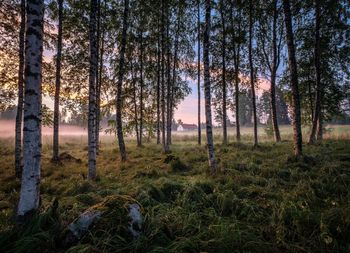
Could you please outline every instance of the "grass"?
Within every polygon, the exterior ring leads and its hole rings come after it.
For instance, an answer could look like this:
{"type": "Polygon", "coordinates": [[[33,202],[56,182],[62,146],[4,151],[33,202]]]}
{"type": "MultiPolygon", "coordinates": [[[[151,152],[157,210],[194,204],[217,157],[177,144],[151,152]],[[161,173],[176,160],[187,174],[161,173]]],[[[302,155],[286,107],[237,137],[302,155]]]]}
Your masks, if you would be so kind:
{"type": "Polygon", "coordinates": [[[258,148],[253,149],[247,134],[242,144],[232,143],[222,147],[218,138],[215,149],[220,172],[214,177],[209,176],[205,146],[198,147],[195,143],[195,137],[175,137],[171,155],[162,154],[161,147],[147,142],[139,149],[132,140],[127,143],[128,161],[121,165],[114,139],[103,137],[102,149],[98,158],[98,181],[86,181],[87,163],[86,141],[79,137],[63,137],[61,152],[66,152],[83,161],[65,160],[62,165],[51,164],[51,145],[46,141],[43,146],[41,197],[41,209],[32,222],[22,227],[13,226],[12,219],[21,183],[14,176],[12,139],[0,139],[0,158],[1,162],[0,179],[0,244],[1,252],[101,252],[350,252],[350,216],[350,139],[347,130],[341,129],[342,140],[330,135],[322,144],[311,146],[305,145],[305,155],[299,159],[292,157],[292,143],[288,138],[289,132],[283,135],[285,141],[276,144],[266,138],[258,148]],[[69,247],[62,245],[67,226],[85,210],[96,205],[103,205],[107,212],[103,219],[93,226],[88,234],[81,239],[79,244],[69,247]],[[141,236],[135,240],[127,234],[125,211],[122,206],[130,202],[138,202],[142,207],[144,222],[141,236]]]}

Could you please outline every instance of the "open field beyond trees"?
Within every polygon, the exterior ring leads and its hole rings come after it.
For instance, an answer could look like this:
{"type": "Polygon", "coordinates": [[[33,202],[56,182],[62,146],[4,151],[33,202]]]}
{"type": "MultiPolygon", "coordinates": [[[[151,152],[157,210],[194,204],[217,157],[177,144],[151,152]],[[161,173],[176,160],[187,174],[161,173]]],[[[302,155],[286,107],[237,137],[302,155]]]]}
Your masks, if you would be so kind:
{"type": "Polygon", "coordinates": [[[292,141],[288,140],[289,130],[282,128],[282,137],[287,140],[277,144],[267,140],[254,149],[250,142],[251,136],[245,135],[241,144],[233,143],[223,147],[216,136],[216,150],[219,172],[213,177],[209,175],[206,148],[195,144],[196,137],[188,134],[174,135],[171,155],[163,154],[161,147],[152,142],[138,148],[132,140],[127,141],[128,160],[124,163],[119,163],[119,156],[114,137],[103,136],[101,148],[97,163],[97,181],[86,181],[87,167],[87,145],[85,137],[61,136],[61,154],[65,154],[58,165],[51,162],[51,145],[45,136],[43,144],[41,194],[41,212],[23,229],[17,231],[11,220],[19,197],[20,182],[14,175],[12,138],[3,138],[0,142],[0,210],[0,249],[12,252],[104,252],[349,252],[350,216],[350,146],[349,131],[347,127],[333,126],[333,131],[326,134],[323,145],[306,145],[303,158],[293,157],[292,141]],[[68,224],[90,207],[104,204],[108,214],[96,223],[77,245],[66,247],[63,243],[68,224]],[[127,224],[128,220],[123,209],[127,203],[138,203],[141,207],[143,221],[140,235],[135,241],[128,233],[127,224]]]}

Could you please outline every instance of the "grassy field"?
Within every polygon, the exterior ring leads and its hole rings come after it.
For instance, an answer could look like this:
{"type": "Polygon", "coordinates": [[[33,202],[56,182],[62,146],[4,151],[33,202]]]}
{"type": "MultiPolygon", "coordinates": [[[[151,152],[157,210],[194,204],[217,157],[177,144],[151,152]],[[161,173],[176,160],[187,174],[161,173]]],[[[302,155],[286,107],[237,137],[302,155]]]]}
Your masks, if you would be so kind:
{"type": "Polygon", "coordinates": [[[333,130],[326,133],[324,144],[312,146],[305,145],[305,156],[297,160],[293,156],[290,128],[282,128],[283,143],[274,144],[260,128],[262,144],[253,150],[250,141],[249,129],[243,129],[243,144],[232,143],[225,147],[220,144],[219,129],[215,130],[216,144],[215,149],[220,173],[213,177],[208,174],[207,156],[204,144],[200,147],[195,144],[196,138],[192,133],[178,133],[174,135],[171,155],[162,154],[161,147],[151,142],[138,149],[132,140],[127,141],[128,161],[121,165],[114,137],[102,136],[102,149],[98,158],[98,180],[92,182],[85,179],[87,170],[87,152],[86,137],[63,137],[61,152],[65,152],[75,157],[62,160],[62,164],[51,164],[51,150],[50,137],[44,137],[42,165],[41,202],[41,213],[37,214],[33,222],[23,227],[15,227],[12,221],[13,211],[18,200],[20,181],[14,178],[13,141],[11,137],[0,139],[0,252],[177,252],[350,252],[350,127],[332,126],[333,130]],[[93,205],[105,205],[109,213],[96,223],[77,245],[65,248],[62,243],[68,224],[93,205]],[[122,211],[123,202],[136,202],[141,205],[144,219],[141,236],[134,241],[127,232],[127,220],[122,211]],[[58,209],[51,207],[57,197],[58,209]]]}

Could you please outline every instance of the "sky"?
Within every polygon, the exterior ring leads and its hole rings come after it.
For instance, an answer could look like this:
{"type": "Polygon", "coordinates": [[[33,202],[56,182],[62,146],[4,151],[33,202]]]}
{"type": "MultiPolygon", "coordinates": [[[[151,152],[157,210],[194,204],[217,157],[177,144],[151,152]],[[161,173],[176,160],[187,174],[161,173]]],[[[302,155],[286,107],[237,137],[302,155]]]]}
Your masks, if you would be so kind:
{"type": "MultiPolygon", "coordinates": [[[[176,120],[181,119],[183,123],[194,124],[198,124],[198,109],[197,84],[194,80],[189,80],[189,84],[192,90],[191,94],[188,95],[179,105],[177,109],[174,114],[174,119],[176,120]]],[[[261,96],[262,92],[269,89],[270,85],[269,81],[265,79],[261,79],[256,90],[257,96],[261,96]]],[[[201,122],[205,122],[205,116],[204,99],[203,95],[204,91],[202,86],[201,91],[201,122]]],[[[231,120],[232,118],[232,112],[228,111],[228,115],[231,120]]]]}
{"type": "MultiPolygon", "coordinates": [[[[178,106],[174,113],[174,118],[177,122],[177,120],[181,119],[183,123],[190,124],[198,124],[198,98],[197,92],[198,92],[196,80],[188,79],[190,87],[192,91],[178,106]]],[[[261,79],[259,83],[256,92],[257,96],[261,95],[263,91],[268,90],[270,86],[269,81],[265,79],[261,79]]],[[[201,86],[201,122],[205,122],[204,94],[204,90],[201,86]]],[[[43,97],[43,103],[47,105],[51,109],[53,110],[53,100],[49,97],[43,97]]],[[[231,120],[233,119],[231,111],[228,111],[228,116],[231,120]]],[[[214,125],[216,123],[213,121],[214,125]]]]}
{"type": "MultiPolygon", "coordinates": [[[[191,93],[182,101],[180,103],[174,113],[174,118],[176,121],[180,119],[187,124],[198,124],[198,95],[197,80],[189,77],[184,77],[188,82],[191,89],[191,93]]],[[[270,86],[270,82],[265,79],[259,79],[257,86],[256,93],[259,98],[263,91],[268,90],[270,86]]],[[[201,122],[205,122],[204,94],[203,81],[202,77],[201,84],[201,122]]],[[[52,98],[48,97],[43,97],[43,103],[47,105],[51,109],[53,110],[54,104],[52,98]]],[[[45,61],[51,61],[54,53],[48,50],[45,50],[43,56],[45,61]]],[[[232,112],[228,110],[227,114],[229,119],[234,120],[233,115],[232,117],[232,112]]],[[[213,119],[213,124],[216,124],[213,119]]],[[[249,78],[247,77],[241,77],[242,78],[249,78]]]]}

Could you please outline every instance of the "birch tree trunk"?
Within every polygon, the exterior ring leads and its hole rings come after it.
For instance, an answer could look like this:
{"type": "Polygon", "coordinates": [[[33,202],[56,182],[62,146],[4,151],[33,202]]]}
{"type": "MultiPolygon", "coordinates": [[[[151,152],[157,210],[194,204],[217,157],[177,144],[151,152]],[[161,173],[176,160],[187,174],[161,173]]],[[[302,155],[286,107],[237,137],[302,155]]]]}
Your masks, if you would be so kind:
{"type": "Polygon", "coordinates": [[[89,62],[90,60],[89,79],[89,102],[88,125],[88,179],[96,179],[96,74],[98,62],[97,55],[97,37],[96,28],[97,14],[96,12],[98,7],[97,0],[90,0],[90,16],[89,31],[90,51],[89,62]]]}
{"type": "Polygon", "coordinates": [[[314,60],[315,68],[316,91],[315,105],[314,114],[312,122],[312,127],[311,132],[309,138],[309,144],[313,144],[316,139],[316,131],[317,133],[317,139],[322,140],[322,131],[321,108],[321,95],[322,89],[321,84],[320,61],[320,18],[321,20],[320,9],[319,0],[315,0],[315,41],[314,54],[315,62],[314,60]]]}
{"type": "Polygon", "coordinates": [[[40,181],[41,159],[41,107],[42,103],[41,96],[42,68],[43,36],[44,0],[28,0],[26,8],[26,25],[25,42],[26,46],[25,51],[25,72],[24,77],[26,82],[25,87],[24,121],[23,136],[24,143],[23,148],[23,160],[24,164],[23,168],[21,186],[19,201],[17,212],[18,220],[23,221],[27,220],[39,206],[40,198],[40,181]]]}
{"type": "Polygon", "coordinates": [[[204,81],[205,103],[206,125],[207,144],[208,156],[210,170],[211,174],[215,174],[217,169],[215,156],[214,151],[213,135],[212,128],[211,100],[211,94],[210,73],[209,58],[210,38],[211,20],[210,22],[211,16],[211,0],[205,0],[205,26],[203,44],[203,51],[204,73],[204,81]]]}
{"type": "Polygon", "coordinates": [[[170,28],[169,7],[169,3],[167,3],[166,10],[166,16],[167,20],[166,29],[166,38],[167,64],[166,68],[167,74],[167,86],[166,91],[167,89],[166,102],[166,131],[166,142],[164,152],[169,154],[170,150],[170,144],[171,124],[171,107],[170,109],[171,101],[170,103],[171,97],[171,73],[170,75],[171,67],[171,56],[170,43],[171,45],[169,32],[170,28]]]}
{"type": "Polygon", "coordinates": [[[54,129],[53,136],[53,155],[52,160],[54,161],[58,161],[59,159],[59,126],[60,117],[59,105],[60,97],[61,75],[61,66],[62,44],[62,35],[63,7],[63,0],[58,0],[58,31],[57,44],[56,67],[55,87],[54,110],[54,120],[53,125],[54,129]]]}
{"type": "Polygon", "coordinates": [[[166,149],[166,145],[165,126],[165,80],[164,75],[165,67],[164,50],[165,52],[164,43],[165,38],[164,31],[164,1],[161,1],[161,107],[162,127],[162,141],[163,151],[167,150],[166,149]]]}
{"type": "Polygon", "coordinates": [[[116,120],[117,132],[121,161],[125,161],[126,159],[126,153],[122,127],[122,85],[125,68],[124,63],[125,65],[125,60],[126,42],[127,38],[128,20],[129,4],[129,0],[124,0],[123,26],[122,31],[122,37],[120,53],[119,66],[118,80],[117,87],[116,110],[116,120]]]}
{"type": "Polygon", "coordinates": [[[200,42],[201,44],[200,31],[201,33],[200,24],[200,0],[198,0],[197,3],[198,7],[197,8],[197,25],[198,33],[197,38],[198,42],[197,47],[197,84],[198,104],[198,145],[201,145],[201,90],[200,83],[201,69],[201,65],[200,67],[201,62],[200,57],[201,59],[200,42]]]}
{"type": "Polygon", "coordinates": [[[171,89],[170,108],[170,117],[169,115],[170,121],[170,125],[169,144],[172,144],[172,123],[174,112],[174,98],[176,86],[177,78],[178,58],[178,49],[180,28],[181,18],[180,9],[181,7],[179,5],[178,9],[177,20],[175,38],[174,47],[174,51],[172,75],[171,89]]]}
{"type": "Polygon", "coordinates": [[[270,90],[271,102],[271,114],[272,122],[274,133],[275,141],[280,143],[281,139],[280,134],[277,117],[276,100],[276,76],[278,65],[278,60],[279,55],[277,51],[277,20],[278,16],[277,3],[278,0],[274,0],[273,5],[274,3],[273,10],[273,26],[272,37],[273,35],[272,42],[272,55],[271,78],[271,86],[270,90]]]}
{"type": "Polygon", "coordinates": [[[143,73],[143,51],[144,50],[143,45],[143,31],[141,28],[140,35],[140,125],[139,136],[137,145],[140,147],[142,145],[143,127],[143,90],[144,86],[143,73]]]}
{"type": "Polygon", "coordinates": [[[256,102],[255,87],[255,76],[254,71],[253,56],[252,49],[253,29],[253,5],[252,0],[250,0],[249,3],[249,57],[250,77],[250,81],[252,98],[253,114],[254,135],[254,146],[257,146],[258,144],[257,122],[256,102]]]}
{"type": "Polygon", "coordinates": [[[101,83],[103,67],[103,43],[104,31],[101,32],[101,0],[98,0],[97,5],[98,6],[97,11],[97,58],[96,79],[96,121],[95,125],[96,145],[96,154],[98,155],[100,146],[99,144],[100,122],[100,109],[101,83]]]}
{"type": "Polygon", "coordinates": [[[283,0],[283,6],[285,18],[286,33],[286,37],[288,50],[288,62],[291,82],[292,94],[292,120],[294,135],[294,152],[296,156],[302,155],[302,139],[301,124],[300,103],[299,94],[298,81],[297,64],[295,54],[294,38],[292,26],[292,19],[290,7],[290,0],[283,0]]]}
{"type": "MultiPolygon", "coordinates": [[[[236,41],[236,35],[234,27],[233,10],[233,2],[232,0],[231,5],[230,15],[232,30],[233,52],[234,70],[235,74],[234,75],[235,97],[235,111],[236,131],[236,141],[239,142],[241,137],[240,131],[240,127],[239,106],[239,76],[240,56],[240,43],[236,41]]],[[[240,22],[238,25],[238,34],[240,34],[240,22]]]]}
{"type": "Polygon", "coordinates": [[[24,63],[25,37],[26,15],[26,0],[21,0],[20,12],[21,18],[20,24],[19,41],[19,58],[18,81],[18,98],[16,118],[15,133],[15,174],[17,178],[21,178],[22,168],[22,133],[23,103],[24,69],[24,63]]]}
{"type": "Polygon", "coordinates": [[[159,18],[158,20],[158,26],[157,51],[157,144],[160,144],[160,71],[161,73],[160,66],[161,51],[160,44],[160,31],[159,18]]]}
{"type": "Polygon", "coordinates": [[[133,65],[132,59],[131,62],[131,75],[132,81],[133,93],[134,111],[135,130],[136,134],[137,143],[139,146],[140,141],[139,139],[140,137],[139,132],[138,115],[137,98],[136,89],[137,91],[135,77],[133,65]]]}
{"type": "Polygon", "coordinates": [[[227,94],[226,96],[227,91],[226,82],[226,22],[224,14],[223,5],[222,1],[221,3],[220,10],[221,15],[222,31],[222,37],[223,35],[222,42],[222,118],[223,138],[223,145],[227,145],[228,142],[227,137],[227,110],[226,106],[227,102],[226,100],[227,94]]]}
{"type": "Polygon", "coordinates": [[[98,155],[100,148],[100,137],[99,139],[100,134],[100,130],[101,110],[101,90],[103,83],[103,79],[102,81],[103,76],[103,72],[104,68],[103,64],[104,50],[104,44],[105,30],[103,29],[101,37],[101,46],[99,56],[99,62],[98,79],[96,92],[97,96],[96,98],[97,102],[96,113],[96,142],[97,148],[96,146],[97,155],[98,155]]]}

